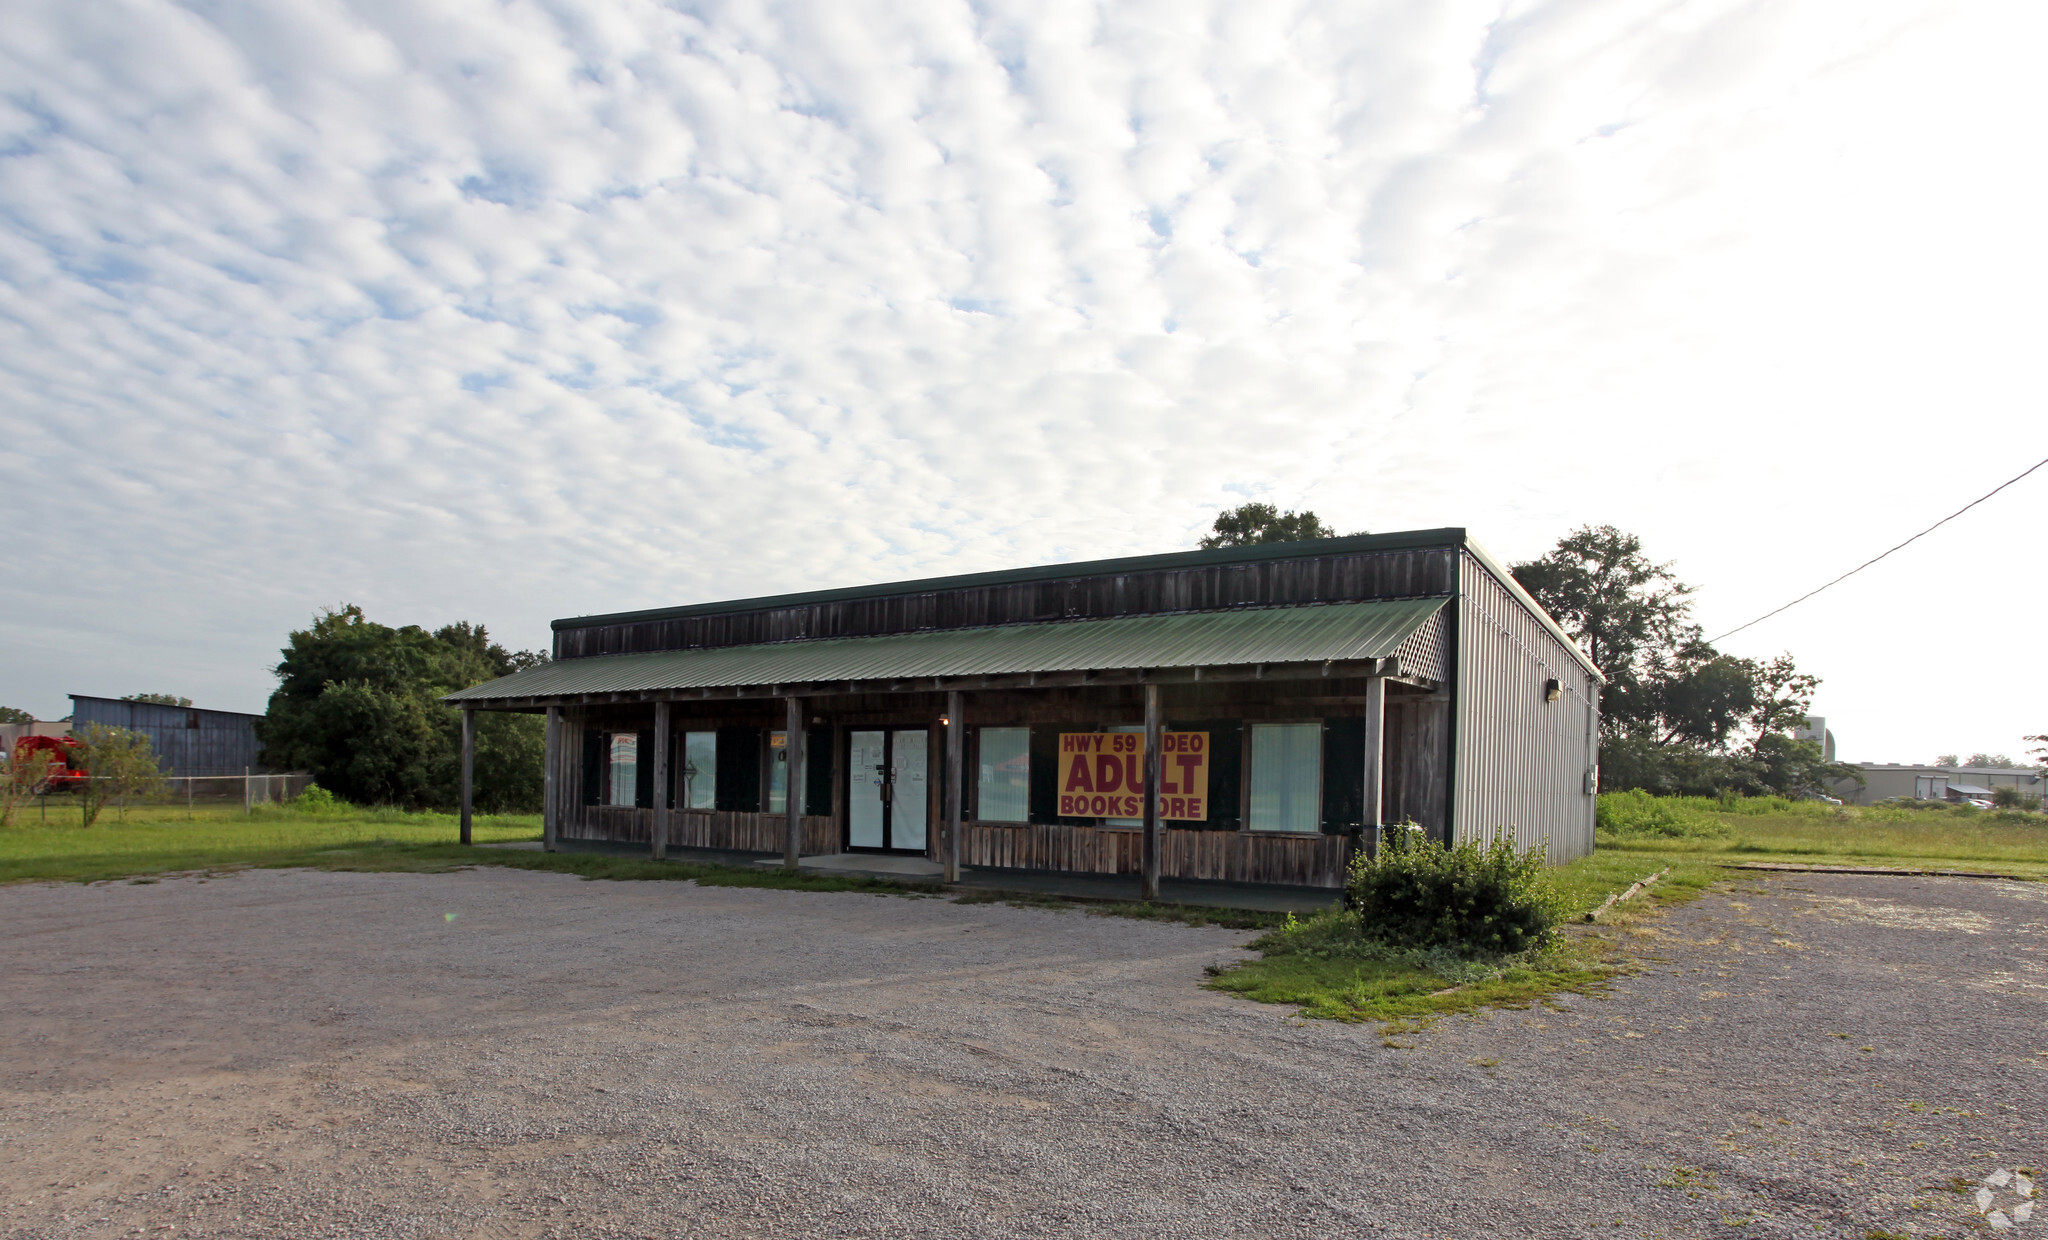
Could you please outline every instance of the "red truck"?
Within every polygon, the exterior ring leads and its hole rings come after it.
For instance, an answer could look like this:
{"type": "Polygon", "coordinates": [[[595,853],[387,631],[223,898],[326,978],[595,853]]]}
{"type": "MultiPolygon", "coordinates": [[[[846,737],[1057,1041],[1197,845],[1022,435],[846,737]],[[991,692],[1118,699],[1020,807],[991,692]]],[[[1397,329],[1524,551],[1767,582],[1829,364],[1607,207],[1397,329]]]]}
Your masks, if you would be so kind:
{"type": "Polygon", "coordinates": [[[28,736],[17,740],[14,750],[13,761],[34,763],[39,761],[47,763],[47,774],[33,793],[67,792],[79,789],[87,782],[88,773],[79,761],[80,743],[71,737],[28,736]]]}

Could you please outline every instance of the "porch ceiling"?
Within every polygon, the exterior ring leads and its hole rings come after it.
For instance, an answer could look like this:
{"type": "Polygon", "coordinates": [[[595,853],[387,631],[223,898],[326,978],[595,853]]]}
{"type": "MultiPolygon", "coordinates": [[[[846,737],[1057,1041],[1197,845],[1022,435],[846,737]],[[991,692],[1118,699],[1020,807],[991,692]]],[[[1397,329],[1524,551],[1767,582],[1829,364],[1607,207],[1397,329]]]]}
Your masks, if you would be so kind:
{"type": "Polygon", "coordinates": [[[1443,597],[1069,621],[558,660],[444,696],[449,705],[514,707],[561,701],[669,696],[752,696],[780,692],[862,692],[888,688],[996,687],[1013,678],[1094,676],[1205,669],[1252,674],[1269,667],[1350,665],[1391,659],[1403,641],[1449,601],[1443,597]]]}

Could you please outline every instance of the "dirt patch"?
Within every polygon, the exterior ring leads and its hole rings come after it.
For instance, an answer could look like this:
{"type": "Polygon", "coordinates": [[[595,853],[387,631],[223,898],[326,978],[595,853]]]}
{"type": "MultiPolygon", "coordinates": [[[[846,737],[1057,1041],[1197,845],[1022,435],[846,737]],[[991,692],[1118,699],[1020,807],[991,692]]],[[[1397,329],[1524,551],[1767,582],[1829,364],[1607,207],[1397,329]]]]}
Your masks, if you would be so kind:
{"type": "MultiPolygon", "coordinates": [[[[619,883],[489,869],[441,876],[256,872],[225,880],[0,889],[0,1054],[0,1236],[929,1236],[1914,1235],[1984,1226],[1973,1191],[1998,1169],[2037,1172],[2048,1158],[2048,984],[2040,891],[2028,884],[1801,874],[1703,900],[1635,928],[1648,967],[1601,997],[1566,996],[1557,1007],[1446,1020],[1387,1049],[1374,1029],[1323,1023],[1200,989],[1204,965],[1236,959],[1250,933],[930,899],[619,883]]],[[[1994,1208],[2017,1208],[2010,1177],[1994,1208]]]]}

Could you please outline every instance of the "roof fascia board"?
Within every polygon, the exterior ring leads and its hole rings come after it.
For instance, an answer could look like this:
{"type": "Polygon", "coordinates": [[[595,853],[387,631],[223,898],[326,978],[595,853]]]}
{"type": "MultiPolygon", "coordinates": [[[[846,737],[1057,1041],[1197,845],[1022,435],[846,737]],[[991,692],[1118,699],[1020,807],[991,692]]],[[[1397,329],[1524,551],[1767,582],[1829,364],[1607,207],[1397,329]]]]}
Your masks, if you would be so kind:
{"type": "Polygon", "coordinates": [[[1544,627],[1566,648],[1580,665],[1594,677],[1596,683],[1604,685],[1608,680],[1582,648],[1566,633],[1537,601],[1518,583],[1509,570],[1477,541],[1466,535],[1463,539],[1463,547],[1483,567],[1544,627]]]}
{"type": "Polygon", "coordinates": [[[597,705],[669,702],[720,702],[902,693],[977,692],[1129,685],[1281,682],[1399,675],[1399,660],[1367,658],[1216,667],[1140,668],[815,682],[802,682],[722,687],[605,691],[482,698],[442,698],[443,704],[463,708],[522,711],[553,705],[597,705]]]}
{"type": "Polygon", "coordinates": [[[555,631],[712,615],[745,613],[792,607],[916,595],[977,587],[1118,575],[1212,565],[1261,562],[1363,552],[1453,548],[1470,544],[1462,528],[1445,528],[1171,553],[1052,565],[691,605],[558,619],[550,627],[555,631]]]}

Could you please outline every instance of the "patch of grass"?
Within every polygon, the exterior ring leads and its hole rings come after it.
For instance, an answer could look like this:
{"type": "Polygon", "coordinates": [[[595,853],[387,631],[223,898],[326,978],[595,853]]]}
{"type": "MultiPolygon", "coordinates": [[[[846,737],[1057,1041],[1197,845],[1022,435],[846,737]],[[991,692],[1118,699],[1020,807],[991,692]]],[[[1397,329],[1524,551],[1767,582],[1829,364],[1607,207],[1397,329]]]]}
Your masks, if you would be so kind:
{"type": "Polygon", "coordinates": [[[1597,990],[1621,969],[1603,957],[1602,945],[1581,938],[1539,951],[1489,960],[1474,960],[1443,949],[1403,949],[1364,936],[1354,915],[1332,909],[1303,920],[1293,919],[1249,945],[1262,953],[1261,958],[1214,972],[1205,986],[1260,1002],[1298,1005],[1303,1016],[1351,1022],[1378,1021],[1387,1034],[1415,1030],[1444,1015],[1486,1008],[1527,1008],[1559,992],[1597,990]]]}
{"type": "Polygon", "coordinates": [[[1891,803],[1862,807],[1775,798],[1652,798],[1640,793],[1608,793],[1601,796],[1602,817],[1614,819],[1610,805],[1625,808],[1647,800],[1661,811],[1715,821],[1726,831],[1720,835],[1674,837],[1601,831],[1597,841],[1602,852],[1669,861],[1676,877],[1681,868],[1753,861],[1930,868],[1990,869],[2048,880],[2048,816],[2011,810],[1988,811],[1929,803],[1891,803]]]}
{"type": "MultiPolygon", "coordinates": [[[[72,814],[43,826],[33,815],[0,832],[0,882],[41,881],[89,882],[153,874],[263,866],[318,865],[339,860],[342,853],[379,854],[453,842],[459,829],[454,815],[380,809],[308,816],[269,806],[245,817],[239,807],[200,807],[190,812],[178,807],[132,807],[127,822],[102,821],[90,828],[81,828],[72,814]]],[[[540,829],[538,816],[484,816],[474,819],[474,838],[481,843],[538,839],[540,829]]],[[[466,855],[503,850],[462,850],[466,855]]]]}

